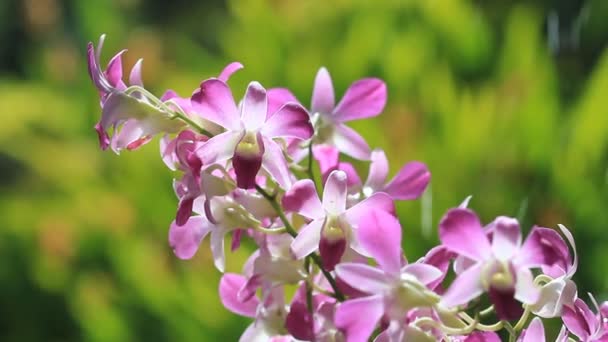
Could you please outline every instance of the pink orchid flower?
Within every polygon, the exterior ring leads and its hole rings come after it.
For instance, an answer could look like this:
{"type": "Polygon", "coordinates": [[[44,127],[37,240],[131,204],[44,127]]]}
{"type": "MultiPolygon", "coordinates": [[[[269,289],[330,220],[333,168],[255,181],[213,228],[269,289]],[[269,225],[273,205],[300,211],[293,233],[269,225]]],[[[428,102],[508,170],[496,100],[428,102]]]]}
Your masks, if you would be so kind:
{"type": "MultiPolygon", "coordinates": [[[[123,81],[122,54],[127,50],[122,50],[111,59],[105,71],[101,70],[100,63],[100,55],[106,35],[101,35],[96,51],[91,41],[88,45],[88,68],[89,74],[100,95],[100,101],[102,108],[102,117],[95,127],[99,138],[100,147],[104,150],[110,147],[116,154],[124,149],[131,150],[136,149],[150,141],[153,135],[163,132],[174,133],[183,127],[182,122],[171,119],[171,115],[158,105],[159,100],[153,98],[139,90],[131,91],[123,81]],[[107,133],[110,129],[114,130],[112,137],[107,133]]],[[[133,66],[129,76],[129,82],[132,86],[143,87],[141,72],[142,59],[133,66]]]]}
{"type": "MultiPolygon", "coordinates": [[[[608,331],[606,325],[606,318],[603,311],[599,308],[597,308],[598,314],[593,313],[585,302],[579,298],[570,306],[564,306],[562,316],[562,320],[568,331],[578,337],[581,342],[591,342],[600,341],[604,342],[608,341],[608,331]]],[[[595,300],[591,297],[594,303],[597,307],[595,300]]]]}
{"type": "MultiPolygon", "coordinates": [[[[336,311],[335,320],[336,325],[344,331],[348,341],[367,341],[378,322],[384,316],[396,326],[405,329],[410,329],[405,325],[400,323],[407,313],[414,308],[431,307],[439,302],[439,297],[426,286],[442,276],[442,271],[430,265],[419,263],[403,265],[403,259],[401,247],[401,227],[397,219],[386,211],[372,210],[361,216],[357,233],[362,248],[377,261],[380,268],[373,267],[362,263],[341,263],[336,266],[336,275],[351,286],[370,295],[363,297],[349,300],[341,304],[336,311]]],[[[392,336],[407,332],[391,331],[392,336]]]]}
{"type": "MultiPolygon", "coordinates": [[[[568,241],[573,251],[574,256],[571,262],[565,265],[561,263],[556,263],[550,267],[543,267],[543,273],[553,278],[555,278],[540,287],[540,293],[538,301],[530,307],[532,312],[537,315],[544,318],[561,317],[563,306],[572,306],[577,297],[577,287],[572,279],[578,267],[578,259],[575,242],[573,237],[569,230],[563,225],[558,226],[568,241]]],[[[556,247],[562,247],[558,250],[563,250],[564,260],[571,260],[570,255],[567,251],[567,246],[563,246],[559,240],[551,243],[556,247]]]]}
{"type": "MultiPolygon", "coordinates": [[[[181,259],[190,259],[195,255],[201,242],[206,236],[210,234],[210,244],[215,266],[222,273],[225,269],[225,252],[224,241],[226,235],[240,229],[248,228],[260,223],[251,213],[257,210],[253,208],[246,208],[232,196],[215,197],[206,209],[204,205],[205,198],[199,197],[194,202],[192,211],[198,215],[190,217],[184,225],[178,225],[174,220],[170,226],[168,239],[169,243],[177,257],[181,259]],[[210,215],[211,220],[206,216],[210,215]]],[[[265,208],[267,204],[263,197],[256,201],[248,204],[261,208],[265,208]]]]}
{"type": "Polygon", "coordinates": [[[289,191],[284,195],[282,201],[284,209],[296,213],[313,220],[300,230],[291,247],[293,254],[299,259],[303,258],[319,248],[325,267],[332,269],[340,260],[348,246],[361,254],[366,253],[361,248],[355,233],[361,216],[374,208],[390,212],[394,212],[394,204],[388,195],[381,193],[376,194],[347,209],[347,175],[342,171],[334,171],[329,176],[323,192],[323,202],[319,199],[313,182],[309,179],[297,181],[289,191]]]}
{"type": "Polygon", "coordinates": [[[244,301],[238,298],[238,293],[246,281],[245,277],[239,274],[227,273],[222,276],[219,286],[219,291],[220,299],[225,307],[232,312],[246,317],[255,318],[254,322],[248,326],[238,341],[244,342],[259,341],[282,342],[289,342],[294,340],[289,336],[285,326],[285,319],[288,312],[288,308],[285,304],[284,291],[282,286],[271,287],[269,286],[264,287],[262,291],[262,298],[253,296],[244,301]]]}
{"type": "Polygon", "coordinates": [[[289,137],[300,139],[307,139],[312,136],[313,130],[307,111],[300,105],[296,103],[288,103],[284,105],[271,115],[267,115],[268,101],[266,90],[257,82],[250,82],[239,110],[236,104],[231,92],[226,83],[219,79],[212,78],[204,81],[191,97],[193,108],[207,119],[225,128],[226,132],[217,135],[207,141],[197,152],[204,164],[208,165],[225,161],[230,159],[236,174],[237,185],[242,188],[252,188],[256,185],[255,178],[259,170],[263,169],[275,179],[281,187],[288,188],[291,183],[291,177],[281,147],[272,139],[289,137]]]}
{"type": "Polygon", "coordinates": [[[559,234],[552,229],[535,227],[523,244],[519,223],[514,218],[500,217],[490,224],[491,238],[485,232],[476,214],[471,210],[464,208],[456,208],[448,211],[441,221],[439,227],[439,235],[443,245],[449,250],[464,257],[469,260],[442,298],[441,303],[444,307],[452,307],[465,304],[487,291],[499,318],[508,320],[518,318],[524,310],[517,301],[531,305],[539,299],[539,291],[534,284],[531,269],[554,264],[557,258],[553,247],[544,244],[548,239],[561,240],[559,234]]]}
{"type": "Polygon", "coordinates": [[[367,78],[359,80],[350,85],[339,103],[335,105],[333,82],[326,68],[321,68],[315,78],[310,111],[316,130],[315,142],[319,144],[328,144],[337,147],[339,151],[357,159],[365,160],[369,159],[370,148],[363,138],[356,132],[344,124],[349,121],[377,116],[382,112],[386,103],[387,92],[385,83],[381,80],[376,78],[367,78]]]}

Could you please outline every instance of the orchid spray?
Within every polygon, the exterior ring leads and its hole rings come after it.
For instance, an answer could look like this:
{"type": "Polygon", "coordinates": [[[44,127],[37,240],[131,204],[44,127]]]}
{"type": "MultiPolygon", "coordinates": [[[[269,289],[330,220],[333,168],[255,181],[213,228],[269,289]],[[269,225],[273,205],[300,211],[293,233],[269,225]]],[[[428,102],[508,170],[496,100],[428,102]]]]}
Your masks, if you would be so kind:
{"type": "Polygon", "coordinates": [[[91,42],[88,47],[89,74],[100,95],[102,116],[95,128],[102,149],[136,150],[160,135],[160,155],[167,167],[181,176],[172,183],[177,197],[176,217],[169,227],[168,242],[178,259],[192,258],[207,235],[216,268],[223,273],[219,286],[219,296],[226,309],[253,320],[240,337],[242,341],[498,341],[502,338],[512,341],[545,341],[543,318],[561,318],[563,325],[557,340],[608,341],[607,304],[598,305],[591,296],[592,309],[582,300],[572,279],[578,264],[574,240],[566,226],[555,229],[534,226],[524,239],[518,220],[503,215],[484,225],[466,201],[446,213],[438,225],[440,243],[419,260],[409,262],[402,251],[402,229],[395,212],[394,201],[419,199],[430,182],[430,173],[424,162],[409,162],[388,182],[389,165],[384,151],[370,148],[362,136],[344,123],[376,116],[383,111],[387,98],[386,84],[378,78],[366,78],[353,82],[336,104],[330,73],[322,67],[315,77],[309,109],[286,88],[267,88],[253,80],[240,101],[236,100],[228,83],[231,75],[244,67],[238,62],[231,63],[216,76],[203,81],[190,97],[181,97],[170,89],[158,98],[143,87],[140,61],[133,66],[127,80],[123,80],[122,51],[112,57],[104,71],[100,62],[104,35],[95,49],[91,42]],[[239,273],[225,273],[225,237],[231,238],[231,251],[238,249],[245,238],[257,247],[239,273]],[[364,179],[351,164],[340,159],[344,155],[370,164],[364,179]],[[316,164],[322,173],[315,176],[316,164]]]}

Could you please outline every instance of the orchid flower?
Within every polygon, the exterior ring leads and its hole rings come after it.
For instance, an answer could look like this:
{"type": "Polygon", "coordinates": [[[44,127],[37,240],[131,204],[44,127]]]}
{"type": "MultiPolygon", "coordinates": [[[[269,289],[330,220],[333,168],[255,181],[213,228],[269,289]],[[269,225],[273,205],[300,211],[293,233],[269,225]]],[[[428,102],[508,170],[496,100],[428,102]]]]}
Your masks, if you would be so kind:
{"type": "Polygon", "coordinates": [[[204,164],[220,163],[230,159],[236,173],[237,185],[242,188],[252,188],[256,185],[255,178],[261,168],[273,177],[281,187],[286,188],[291,184],[291,178],[281,147],[272,139],[288,137],[300,139],[309,139],[314,132],[306,110],[300,105],[296,103],[288,103],[284,105],[271,115],[267,115],[268,102],[266,90],[257,82],[250,82],[239,110],[226,83],[219,79],[212,78],[204,81],[191,97],[193,108],[207,119],[225,128],[226,132],[217,135],[207,141],[197,152],[204,164]]]}
{"type": "Polygon", "coordinates": [[[517,301],[527,304],[533,304],[539,299],[539,292],[533,283],[532,269],[553,264],[555,259],[549,246],[542,245],[546,236],[562,239],[555,231],[547,228],[535,227],[523,244],[519,224],[516,219],[500,216],[491,224],[492,232],[491,242],[475,213],[466,208],[456,208],[448,211],[441,221],[439,227],[439,235],[443,245],[449,250],[471,260],[471,265],[458,275],[442,298],[440,303],[445,307],[452,307],[465,304],[483,293],[487,292],[499,318],[509,320],[519,317],[523,311],[517,301]]]}
{"type": "Polygon", "coordinates": [[[224,272],[225,266],[225,254],[224,241],[225,235],[239,229],[248,228],[257,225],[260,223],[246,208],[229,196],[215,198],[208,210],[214,220],[209,220],[205,214],[205,210],[202,198],[197,198],[194,202],[193,211],[199,215],[191,217],[185,224],[180,226],[173,220],[169,230],[169,243],[174,251],[175,255],[181,259],[190,259],[195,255],[202,240],[210,233],[211,239],[211,248],[215,266],[220,272],[224,272]]]}
{"type": "MultiPolygon", "coordinates": [[[[555,278],[541,286],[538,301],[531,306],[531,311],[538,316],[545,318],[551,318],[561,316],[564,305],[572,306],[577,297],[577,289],[576,284],[571,280],[578,267],[578,259],[575,242],[571,233],[564,225],[558,225],[561,231],[568,241],[574,253],[574,257],[571,263],[567,264],[565,268],[561,265],[557,263],[551,267],[544,267],[543,273],[555,278]]],[[[562,246],[561,250],[565,249],[565,255],[563,259],[571,260],[566,246],[562,246]]],[[[555,241],[554,247],[561,247],[559,241],[555,241]]]]}
{"type": "Polygon", "coordinates": [[[562,320],[568,331],[578,337],[581,342],[589,342],[600,341],[604,342],[608,341],[608,331],[606,325],[606,318],[601,309],[597,307],[595,300],[591,297],[596,307],[598,312],[597,314],[593,313],[585,302],[579,298],[575,300],[574,304],[570,306],[564,306],[562,316],[562,320]]]}
{"type": "Polygon", "coordinates": [[[380,268],[374,267],[359,263],[342,263],[336,266],[336,273],[340,278],[351,286],[370,295],[346,301],[337,308],[335,320],[336,325],[345,331],[348,341],[366,341],[374,329],[379,320],[385,315],[391,321],[399,321],[412,309],[422,307],[431,307],[439,302],[440,297],[426,287],[442,275],[440,270],[430,265],[419,263],[402,265],[401,236],[401,227],[397,219],[389,213],[379,210],[372,210],[361,216],[357,233],[362,248],[375,259],[380,268]],[[360,315],[363,311],[367,315],[360,315]]]}
{"type": "Polygon", "coordinates": [[[220,298],[223,304],[228,310],[245,317],[255,318],[255,321],[246,328],[239,341],[244,342],[288,342],[292,340],[284,326],[286,316],[288,311],[284,301],[284,292],[282,286],[276,287],[265,287],[262,291],[262,297],[260,301],[257,296],[253,296],[244,301],[238,298],[238,293],[246,281],[245,277],[238,274],[227,273],[222,276],[219,286],[219,292],[220,298]]]}
{"type": "Polygon", "coordinates": [[[319,199],[312,180],[308,179],[297,181],[293,186],[284,196],[282,200],[283,206],[286,210],[298,213],[313,220],[300,230],[291,247],[296,258],[301,259],[318,249],[324,261],[324,266],[331,270],[335,264],[339,262],[347,247],[353,248],[357,253],[366,254],[361,248],[355,233],[361,216],[374,208],[390,212],[394,212],[394,206],[389,196],[380,192],[364,200],[350,208],[346,208],[347,192],[347,175],[342,171],[334,171],[329,176],[323,192],[323,202],[319,199]]]}
{"type": "Polygon", "coordinates": [[[133,67],[129,76],[129,82],[132,87],[128,87],[123,81],[122,54],[127,50],[122,50],[111,59],[105,71],[100,70],[100,55],[106,35],[102,35],[96,50],[90,42],[87,49],[88,57],[88,69],[91,79],[100,93],[100,101],[102,109],[102,115],[100,121],[96,124],[95,129],[99,138],[100,147],[104,150],[110,147],[117,155],[122,149],[134,150],[150,141],[153,135],[163,132],[170,133],[175,133],[184,127],[183,123],[172,119],[172,115],[163,107],[162,102],[144,90],[141,74],[141,58],[133,67]],[[108,133],[110,129],[114,130],[111,139],[108,133]]]}
{"type": "Polygon", "coordinates": [[[315,143],[320,144],[328,144],[337,147],[339,151],[357,159],[365,160],[369,159],[370,148],[363,138],[356,132],[344,124],[349,121],[377,116],[382,112],[386,103],[387,92],[385,83],[381,80],[376,78],[367,78],[359,80],[350,85],[339,103],[335,106],[334,89],[330,75],[326,68],[321,68],[316,75],[312,94],[311,109],[312,120],[316,128],[315,143]]]}

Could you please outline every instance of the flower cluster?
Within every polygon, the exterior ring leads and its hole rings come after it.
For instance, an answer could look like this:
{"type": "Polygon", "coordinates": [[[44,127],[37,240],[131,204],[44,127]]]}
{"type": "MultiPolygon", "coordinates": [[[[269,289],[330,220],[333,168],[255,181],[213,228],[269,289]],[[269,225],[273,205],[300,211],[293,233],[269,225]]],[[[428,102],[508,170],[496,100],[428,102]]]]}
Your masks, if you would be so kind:
{"type": "Polygon", "coordinates": [[[254,320],[242,335],[241,341],[498,341],[502,337],[525,342],[546,340],[541,318],[561,318],[563,326],[557,340],[608,341],[608,304],[599,305],[592,299],[595,312],[579,297],[573,278],[578,263],[573,236],[563,225],[556,229],[534,226],[524,239],[518,220],[501,215],[485,226],[468,206],[468,199],[445,214],[438,225],[440,243],[417,261],[408,261],[402,250],[402,229],[395,212],[394,201],[419,199],[430,181],[430,173],[425,164],[415,161],[406,164],[389,181],[389,164],[383,150],[372,150],[361,136],[346,125],[349,121],[374,117],[383,111],[387,96],[386,84],[378,78],[365,78],[352,83],[337,104],[329,72],[322,67],[315,77],[310,106],[303,105],[287,88],[264,88],[259,82],[251,82],[241,100],[236,102],[228,82],[231,75],[243,67],[240,63],[230,63],[218,76],[204,80],[188,99],[168,90],[159,99],[143,88],[140,60],[131,70],[127,86],[123,78],[121,50],[102,71],[99,58],[104,36],[96,47],[88,45],[89,74],[100,95],[102,115],[96,129],[102,149],[135,150],[160,135],[161,158],[169,169],[180,174],[173,184],[178,201],[175,219],[169,227],[169,243],[178,259],[192,259],[205,237],[210,235],[210,246],[216,268],[223,273],[219,286],[219,296],[226,309],[254,320]],[[225,273],[225,236],[231,237],[230,251],[238,249],[244,239],[257,247],[239,273],[225,273]],[[370,165],[365,181],[343,155],[370,165]]]}

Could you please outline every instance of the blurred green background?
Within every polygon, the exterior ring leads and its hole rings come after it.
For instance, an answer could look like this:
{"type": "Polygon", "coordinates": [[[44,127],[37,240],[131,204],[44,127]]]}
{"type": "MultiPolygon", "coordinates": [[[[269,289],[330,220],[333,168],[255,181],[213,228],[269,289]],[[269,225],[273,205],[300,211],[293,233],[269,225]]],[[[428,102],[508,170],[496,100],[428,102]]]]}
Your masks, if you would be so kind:
{"type": "MultiPolygon", "coordinates": [[[[605,0],[497,1],[433,0],[388,1],[260,0],[249,1],[39,0],[1,0],[0,9],[0,341],[203,341],[236,340],[249,322],[224,310],[217,296],[218,275],[205,246],[192,261],[176,260],[166,241],[168,226],[175,214],[176,201],[170,184],[173,176],[160,160],[157,140],[134,152],[117,155],[99,150],[93,127],[100,114],[97,95],[87,75],[85,59],[86,43],[108,33],[102,58],[103,64],[117,51],[127,47],[126,67],[143,57],[145,85],[159,96],[168,87],[188,96],[202,79],[217,74],[225,64],[238,59],[247,67],[231,80],[237,94],[242,94],[249,79],[260,80],[266,87],[287,86],[307,105],[316,71],[322,64],[330,70],[340,97],[351,81],[367,76],[380,76],[388,83],[389,103],[382,116],[352,124],[375,146],[386,149],[394,173],[407,160],[418,159],[427,162],[432,172],[432,187],[421,201],[398,204],[404,227],[404,244],[409,260],[415,260],[437,241],[436,226],[443,212],[473,194],[471,205],[486,222],[498,215],[520,216],[527,232],[533,223],[550,227],[562,222],[572,229],[578,241],[581,265],[577,277],[580,295],[592,290],[601,299],[608,299],[608,75],[608,4],[605,0]]],[[[239,271],[248,250],[229,256],[228,270],[239,271]]]]}

